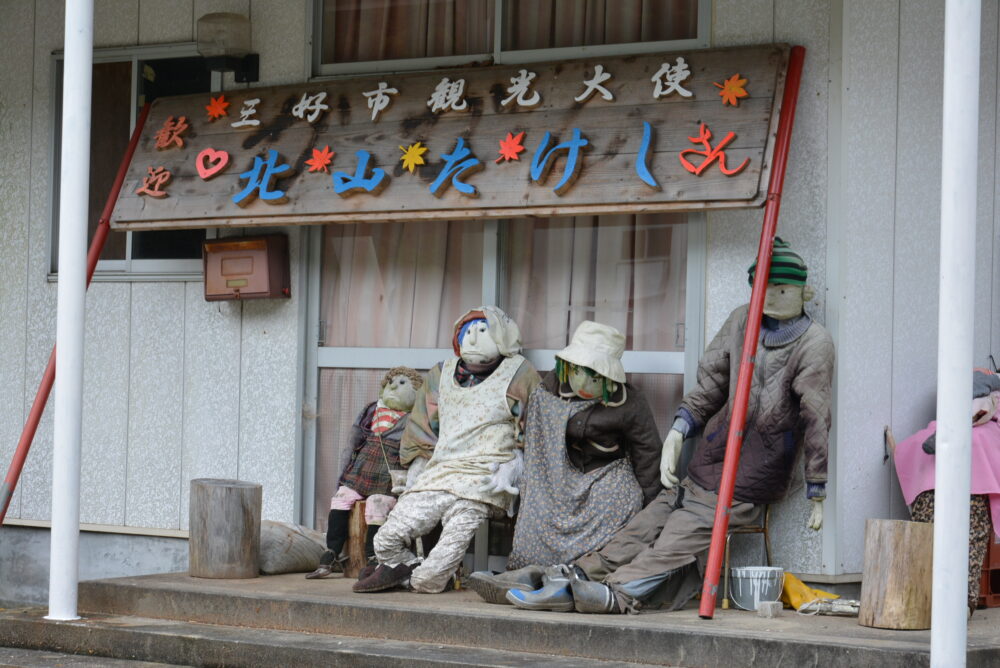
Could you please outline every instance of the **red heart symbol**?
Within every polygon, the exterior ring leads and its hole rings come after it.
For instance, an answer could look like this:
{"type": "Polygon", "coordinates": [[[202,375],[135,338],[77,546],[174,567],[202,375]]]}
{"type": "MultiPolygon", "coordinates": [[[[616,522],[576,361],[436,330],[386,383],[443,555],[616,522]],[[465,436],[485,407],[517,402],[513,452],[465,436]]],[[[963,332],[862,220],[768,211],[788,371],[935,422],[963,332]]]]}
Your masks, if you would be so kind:
{"type": "Polygon", "coordinates": [[[204,180],[208,180],[218,174],[228,166],[230,159],[229,153],[225,151],[206,148],[199,153],[196,159],[196,165],[199,176],[204,180]]]}

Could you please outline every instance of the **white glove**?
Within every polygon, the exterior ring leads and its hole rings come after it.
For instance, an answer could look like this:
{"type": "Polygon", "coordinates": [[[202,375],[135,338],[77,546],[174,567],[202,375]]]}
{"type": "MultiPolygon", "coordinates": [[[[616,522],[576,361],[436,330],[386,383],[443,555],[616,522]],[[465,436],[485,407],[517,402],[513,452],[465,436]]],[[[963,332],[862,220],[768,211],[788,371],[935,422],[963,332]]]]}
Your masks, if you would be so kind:
{"type": "Polygon", "coordinates": [[[812,499],[811,501],[812,509],[807,523],[807,527],[817,531],[821,529],[823,521],[823,499],[812,499]]]}
{"type": "Polygon", "coordinates": [[[669,489],[678,484],[679,480],[676,473],[684,440],[684,435],[679,431],[671,428],[664,442],[661,454],[660,473],[660,478],[662,486],[669,489]]]}
{"type": "Polygon", "coordinates": [[[482,492],[494,493],[505,492],[515,496],[519,494],[519,486],[524,467],[522,451],[517,448],[514,452],[514,458],[507,462],[501,463],[494,463],[491,467],[492,475],[483,479],[482,492]]]}
{"type": "Polygon", "coordinates": [[[392,488],[391,493],[398,495],[403,493],[413,487],[418,477],[427,465],[428,459],[424,457],[418,456],[411,463],[407,471],[406,483],[402,486],[397,486],[392,488]]]}

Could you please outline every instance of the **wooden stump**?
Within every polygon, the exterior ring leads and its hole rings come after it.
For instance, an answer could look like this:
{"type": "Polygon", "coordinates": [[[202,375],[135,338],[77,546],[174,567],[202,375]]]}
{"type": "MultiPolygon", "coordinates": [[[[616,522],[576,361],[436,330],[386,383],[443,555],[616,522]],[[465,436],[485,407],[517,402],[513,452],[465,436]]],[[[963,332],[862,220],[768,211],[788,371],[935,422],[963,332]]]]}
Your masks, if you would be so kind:
{"type": "Polygon", "coordinates": [[[356,578],[361,569],[366,565],[367,561],[364,551],[367,526],[365,519],[365,501],[359,501],[353,505],[349,518],[348,539],[344,550],[348,557],[344,570],[345,577],[356,578]]]}
{"type": "Polygon", "coordinates": [[[237,480],[195,479],[191,481],[189,512],[189,574],[194,577],[211,578],[252,578],[259,576],[259,559],[262,489],[261,485],[237,480]]]}
{"type": "Polygon", "coordinates": [[[863,573],[859,625],[890,629],[929,629],[931,621],[932,566],[933,546],[933,524],[898,520],[869,519],[866,524],[864,569],[863,573]]]}

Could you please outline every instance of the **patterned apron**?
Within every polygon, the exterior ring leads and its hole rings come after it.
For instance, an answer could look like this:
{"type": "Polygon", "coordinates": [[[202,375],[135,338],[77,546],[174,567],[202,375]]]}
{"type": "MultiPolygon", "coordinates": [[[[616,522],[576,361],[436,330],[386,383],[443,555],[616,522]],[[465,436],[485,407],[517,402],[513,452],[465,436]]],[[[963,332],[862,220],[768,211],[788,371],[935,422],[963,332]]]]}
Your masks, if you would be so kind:
{"type": "Polygon", "coordinates": [[[602,467],[583,474],[569,462],[565,436],[567,423],[572,416],[597,401],[564,401],[539,386],[528,401],[524,452],[525,468],[521,486],[521,503],[514,532],[512,552],[508,560],[507,569],[516,569],[530,564],[547,565],[569,563],[586,553],[600,548],[642,508],[642,494],[628,458],[619,459],[602,467]]]}

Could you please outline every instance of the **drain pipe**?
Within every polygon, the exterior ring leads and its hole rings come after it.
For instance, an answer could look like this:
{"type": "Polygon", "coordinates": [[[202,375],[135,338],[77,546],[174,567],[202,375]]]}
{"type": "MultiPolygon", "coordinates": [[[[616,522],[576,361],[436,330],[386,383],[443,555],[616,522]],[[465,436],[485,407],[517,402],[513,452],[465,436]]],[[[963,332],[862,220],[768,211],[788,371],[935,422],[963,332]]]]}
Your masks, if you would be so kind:
{"type": "Polygon", "coordinates": [[[967,638],[967,593],[971,456],[971,422],[968,409],[971,392],[970,374],[973,364],[976,206],[977,202],[981,0],[947,0],[945,13],[943,111],[938,346],[937,425],[931,639],[931,667],[953,668],[966,666],[967,638]]]}
{"type": "Polygon", "coordinates": [[[86,288],[86,271],[93,44],[93,0],[75,0],[65,3],[65,58],[61,155],[56,363],[49,592],[49,620],[77,619],[80,484],[84,323],[86,288]]]}

